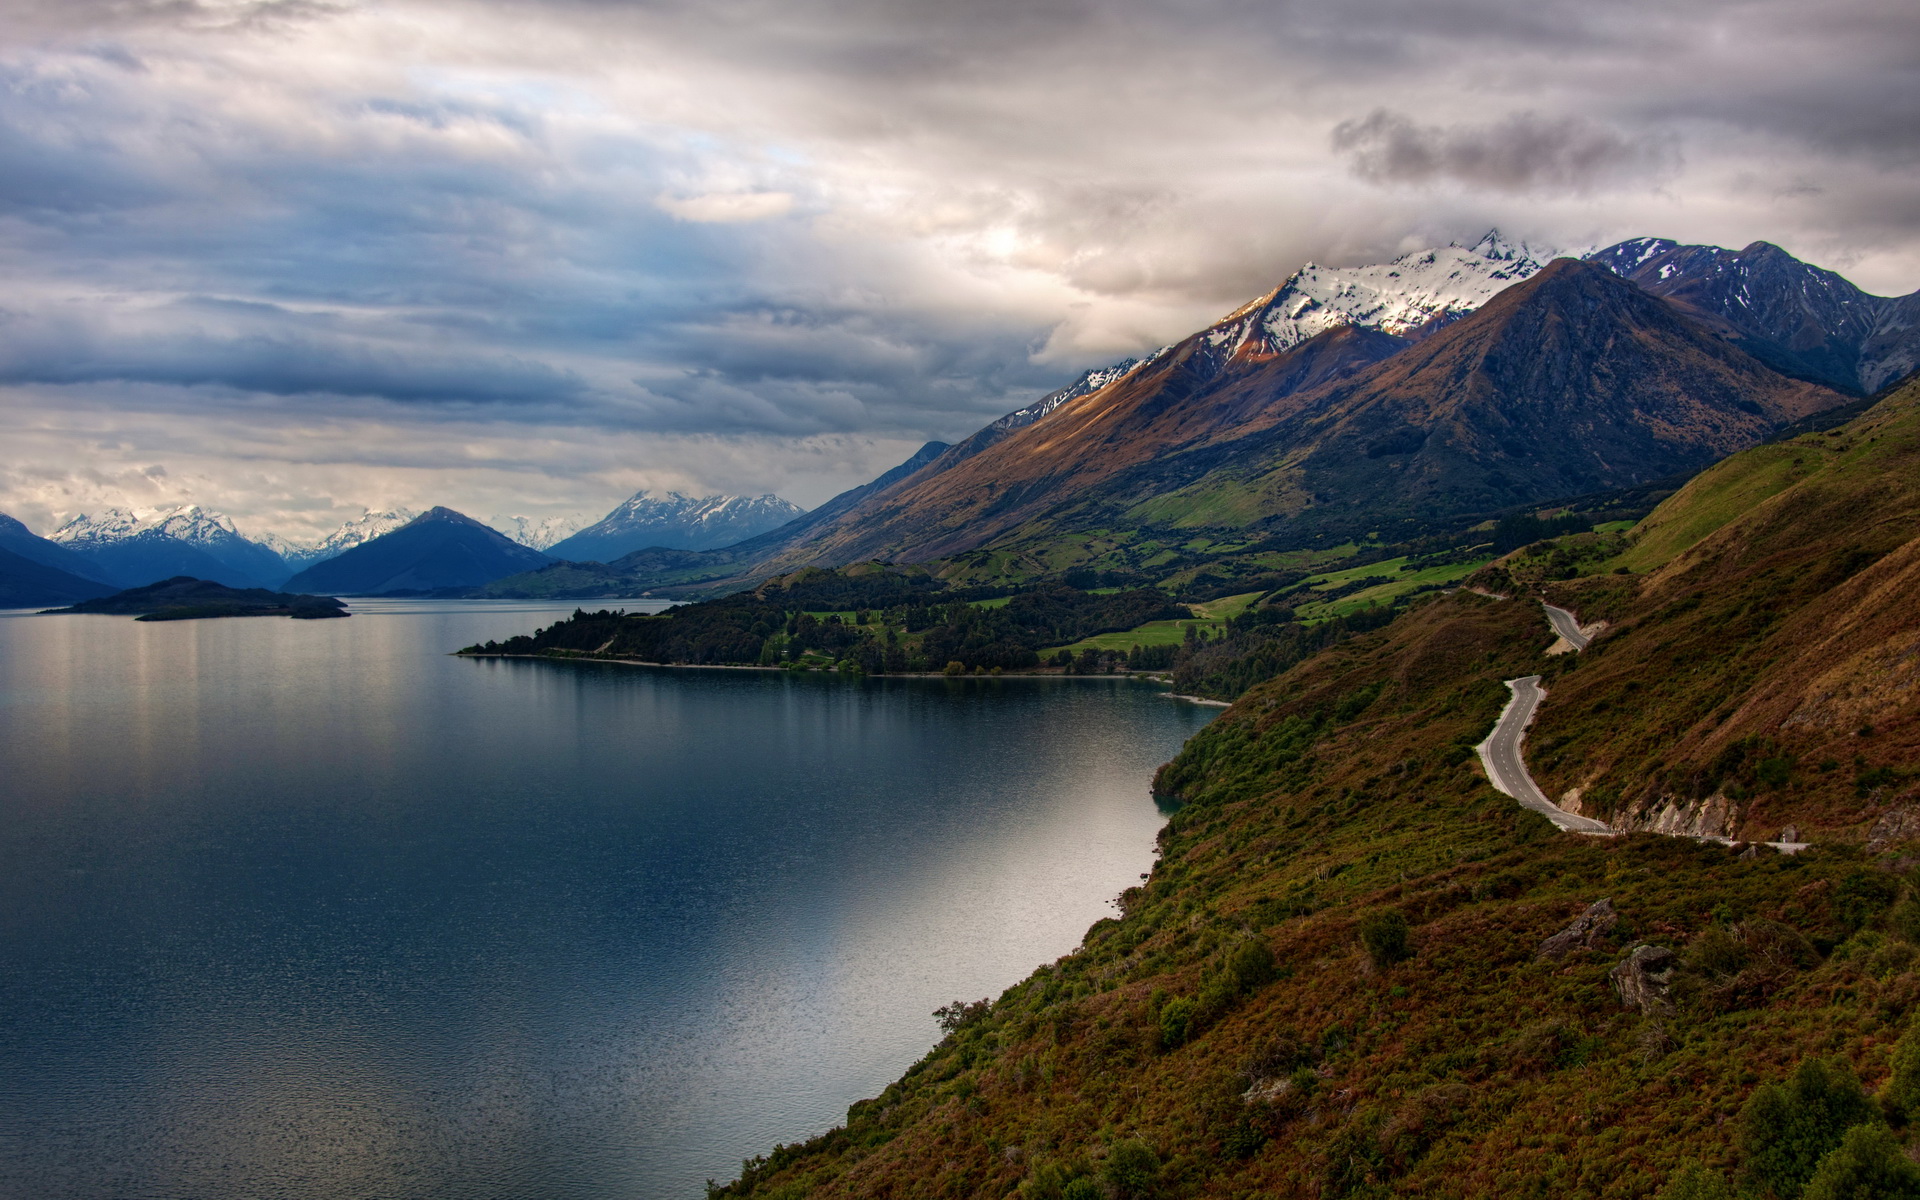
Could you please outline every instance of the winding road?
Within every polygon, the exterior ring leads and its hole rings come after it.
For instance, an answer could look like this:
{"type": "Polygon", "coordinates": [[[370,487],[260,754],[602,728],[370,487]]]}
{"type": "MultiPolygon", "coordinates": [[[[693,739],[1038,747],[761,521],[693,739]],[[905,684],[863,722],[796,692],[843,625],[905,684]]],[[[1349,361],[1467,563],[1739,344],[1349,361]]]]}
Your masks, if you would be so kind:
{"type": "MultiPolygon", "coordinates": [[[[1513,694],[1487,739],[1476,747],[1491,782],[1496,789],[1514,798],[1523,806],[1540,813],[1563,831],[1587,834],[1610,835],[1616,831],[1598,820],[1566,812],[1544,795],[1528,773],[1522,755],[1525,732],[1546,692],[1539,686],[1541,677],[1536,675],[1505,681],[1513,694]]],[[[1549,608],[1549,614],[1564,614],[1571,624],[1572,617],[1563,610],[1549,608]]],[[[1555,618],[1555,627],[1564,638],[1566,631],[1555,618]]]]}
{"type": "Polygon", "coordinates": [[[1543,602],[1543,607],[1552,626],[1557,634],[1571,645],[1575,651],[1583,651],[1591,641],[1590,637],[1582,632],[1578,619],[1572,612],[1543,602]]]}
{"type": "MultiPolygon", "coordinates": [[[[1616,837],[1620,832],[1598,820],[1567,812],[1549,800],[1532,778],[1525,765],[1523,754],[1525,733],[1546,693],[1540,686],[1541,676],[1535,675],[1504,681],[1513,694],[1486,740],[1475,747],[1492,785],[1524,806],[1543,815],[1563,832],[1616,837]]],[[[1554,631],[1578,652],[1586,649],[1592,638],[1582,633],[1575,613],[1541,602],[1554,631]]],[[[1809,843],[1780,841],[1762,843],[1789,855],[1805,848],[1809,843]]],[[[1735,846],[1734,840],[1714,835],[1677,834],[1696,840],[1735,846]]]]}

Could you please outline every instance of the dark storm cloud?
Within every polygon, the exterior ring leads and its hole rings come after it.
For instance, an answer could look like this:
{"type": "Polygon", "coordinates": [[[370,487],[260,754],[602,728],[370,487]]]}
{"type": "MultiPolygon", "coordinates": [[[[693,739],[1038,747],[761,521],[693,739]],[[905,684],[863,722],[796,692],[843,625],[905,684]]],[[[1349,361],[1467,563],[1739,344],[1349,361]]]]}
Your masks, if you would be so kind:
{"type": "Polygon", "coordinates": [[[1672,167],[1672,149],[1662,141],[1629,139],[1616,131],[1577,117],[1544,118],[1534,113],[1519,113],[1491,125],[1423,126],[1404,114],[1377,108],[1364,118],[1342,121],[1330,137],[1333,149],[1348,156],[1354,174],[1374,183],[1419,184],[1442,180],[1509,192],[1540,190],[1584,192],[1629,180],[1663,174],[1672,167]]]}

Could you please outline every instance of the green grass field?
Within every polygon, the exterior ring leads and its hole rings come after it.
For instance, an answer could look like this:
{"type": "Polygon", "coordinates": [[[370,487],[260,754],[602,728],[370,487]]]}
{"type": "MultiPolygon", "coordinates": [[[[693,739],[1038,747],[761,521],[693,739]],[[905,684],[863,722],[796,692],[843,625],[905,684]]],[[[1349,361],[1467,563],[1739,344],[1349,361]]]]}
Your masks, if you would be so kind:
{"type": "MultiPolygon", "coordinates": [[[[1064,648],[1076,654],[1085,649],[1107,650],[1124,652],[1135,646],[1177,645],[1184,641],[1187,628],[1196,627],[1215,637],[1227,624],[1222,620],[1197,618],[1149,622],[1130,630],[1096,635],[1083,639],[1064,648]]],[[[1041,651],[1043,659],[1058,653],[1059,647],[1041,651]]]]}
{"type": "Polygon", "coordinates": [[[1406,571],[1398,569],[1406,560],[1401,558],[1330,574],[1335,578],[1315,586],[1313,590],[1329,590],[1342,582],[1385,575],[1381,583],[1330,602],[1311,602],[1296,606],[1296,616],[1303,621],[1324,620],[1347,615],[1374,604],[1386,603],[1425,584],[1452,582],[1466,577],[1493,559],[1489,557],[1471,562],[1406,571]]]}

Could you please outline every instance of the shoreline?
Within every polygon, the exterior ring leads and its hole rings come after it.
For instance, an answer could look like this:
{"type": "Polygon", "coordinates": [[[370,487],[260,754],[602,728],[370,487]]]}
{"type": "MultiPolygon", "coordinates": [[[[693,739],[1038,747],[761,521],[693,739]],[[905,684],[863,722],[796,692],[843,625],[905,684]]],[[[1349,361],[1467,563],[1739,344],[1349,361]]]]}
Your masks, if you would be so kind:
{"type": "MultiPolygon", "coordinates": [[[[840,676],[839,671],[790,671],[787,667],[750,664],[718,664],[654,663],[636,659],[532,654],[467,653],[455,650],[448,656],[475,659],[510,659],[534,661],[587,662],[668,669],[757,671],[793,674],[840,676]]],[[[1171,681],[1164,676],[1118,672],[1107,675],[1080,675],[1031,671],[1013,672],[1003,671],[999,676],[968,674],[949,676],[942,672],[890,672],[880,675],[861,675],[856,678],[941,679],[968,680],[1001,679],[1108,679],[1145,682],[1170,687],[1171,681]]],[[[1163,698],[1207,706],[1230,707],[1233,702],[1166,691],[1158,694],[1163,698]]]]}

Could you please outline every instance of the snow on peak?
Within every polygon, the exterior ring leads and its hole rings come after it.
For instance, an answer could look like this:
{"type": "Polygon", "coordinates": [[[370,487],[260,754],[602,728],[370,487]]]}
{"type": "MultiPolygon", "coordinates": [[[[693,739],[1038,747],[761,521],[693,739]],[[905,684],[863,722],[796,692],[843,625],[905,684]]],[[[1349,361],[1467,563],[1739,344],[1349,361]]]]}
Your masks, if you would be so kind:
{"type": "Polygon", "coordinates": [[[577,532],[589,523],[584,517],[577,515],[534,518],[521,515],[496,515],[488,520],[487,524],[516,542],[533,549],[543,551],[577,532]]]}
{"type": "Polygon", "coordinates": [[[1279,352],[1341,325],[1365,326],[1403,337],[1439,318],[1460,316],[1477,309],[1498,292],[1539,272],[1553,254],[1506,240],[1493,230],[1469,248],[1455,245],[1411,252],[1383,264],[1338,268],[1307,264],[1267,297],[1235,312],[1214,328],[1222,345],[1230,341],[1235,349],[1259,341],[1266,352],[1279,352]]]}
{"type": "Polygon", "coordinates": [[[330,558],[412,522],[420,515],[409,508],[402,507],[390,510],[368,510],[360,517],[348,521],[310,549],[314,558],[330,558]]]}
{"type": "Polygon", "coordinates": [[[215,544],[242,537],[231,519],[224,514],[191,504],[155,509],[137,509],[110,508],[98,514],[80,514],[50,534],[50,540],[63,543],[120,541],[153,532],[197,545],[215,544]]]}

